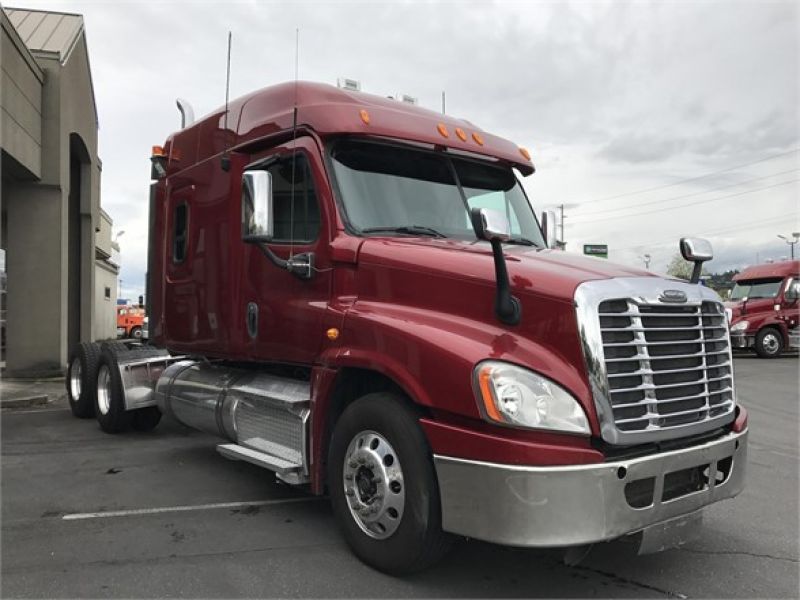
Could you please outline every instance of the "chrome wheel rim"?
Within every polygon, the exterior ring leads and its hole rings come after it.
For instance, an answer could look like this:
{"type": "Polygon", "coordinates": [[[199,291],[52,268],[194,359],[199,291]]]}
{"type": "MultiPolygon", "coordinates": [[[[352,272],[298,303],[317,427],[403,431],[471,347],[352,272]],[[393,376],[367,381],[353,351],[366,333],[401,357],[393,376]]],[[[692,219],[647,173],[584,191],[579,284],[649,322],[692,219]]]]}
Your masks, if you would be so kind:
{"type": "Polygon", "coordinates": [[[70,365],[69,374],[69,380],[70,394],[72,399],[76,401],[80,399],[81,391],[81,385],[82,367],[79,358],[76,357],[70,365]]]}
{"type": "Polygon", "coordinates": [[[347,449],[344,460],[343,479],[344,491],[350,513],[363,532],[374,539],[386,539],[396,531],[401,522],[405,503],[405,485],[402,468],[397,453],[385,437],[375,431],[367,430],[359,433],[353,437],[347,449]]]}
{"type": "Polygon", "coordinates": [[[110,371],[107,365],[101,365],[98,371],[97,388],[97,403],[100,413],[104,415],[108,414],[110,406],[111,390],[111,384],[110,371]]]}
{"type": "Polygon", "coordinates": [[[776,334],[770,333],[763,338],[763,344],[768,353],[773,354],[777,352],[779,348],[779,341],[776,334]]]}

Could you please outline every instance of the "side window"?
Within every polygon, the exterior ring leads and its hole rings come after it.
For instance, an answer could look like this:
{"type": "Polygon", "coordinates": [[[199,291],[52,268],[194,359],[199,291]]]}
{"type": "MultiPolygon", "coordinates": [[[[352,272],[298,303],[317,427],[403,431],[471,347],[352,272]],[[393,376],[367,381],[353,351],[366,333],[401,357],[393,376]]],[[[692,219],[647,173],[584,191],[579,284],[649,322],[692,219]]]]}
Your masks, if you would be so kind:
{"type": "Polygon", "coordinates": [[[282,243],[303,243],[313,242],[318,236],[320,225],[320,215],[318,202],[309,165],[305,156],[298,152],[295,156],[294,166],[291,156],[284,158],[269,166],[268,170],[272,177],[273,210],[274,220],[273,242],[282,243]],[[294,186],[292,189],[292,179],[294,175],[294,186]]]}
{"type": "Polygon", "coordinates": [[[185,202],[176,205],[175,210],[173,230],[173,262],[178,263],[183,262],[186,257],[188,237],[188,206],[185,202]]]}

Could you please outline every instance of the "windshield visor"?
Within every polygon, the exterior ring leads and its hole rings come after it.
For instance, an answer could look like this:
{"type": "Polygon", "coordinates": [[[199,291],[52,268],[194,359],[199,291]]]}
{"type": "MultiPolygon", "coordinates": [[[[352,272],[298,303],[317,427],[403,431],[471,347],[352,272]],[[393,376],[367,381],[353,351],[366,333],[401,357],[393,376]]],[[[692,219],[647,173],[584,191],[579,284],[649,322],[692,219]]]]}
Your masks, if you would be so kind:
{"type": "Polygon", "coordinates": [[[476,239],[469,217],[469,209],[477,207],[494,209],[507,216],[511,227],[512,238],[528,240],[539,247],[544,247],[540,229],[526,197],[512,170],[467,159],[455,158],[440,153],[372,142],[344,140],[334,144],[331,154],[336,184],[349,225],[358,232],[379,228],[427,227],[446,236],[472,240],[476,239]]]}

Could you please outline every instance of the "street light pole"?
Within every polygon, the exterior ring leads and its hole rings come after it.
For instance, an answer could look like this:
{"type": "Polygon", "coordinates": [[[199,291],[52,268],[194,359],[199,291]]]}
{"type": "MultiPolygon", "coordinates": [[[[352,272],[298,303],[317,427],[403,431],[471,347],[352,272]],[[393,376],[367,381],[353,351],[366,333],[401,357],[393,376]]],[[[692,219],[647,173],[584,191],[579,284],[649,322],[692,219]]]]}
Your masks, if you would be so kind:
{"type": "Polygon", "coordinates": [[[791,260],[794,260],[794,248],[795,244],[797,244],[800,239],[800,232],[793,232],[791,235],[793,239],[792,241],[787,237],[778,233],[777,237],[783,239],[790,247],[791,260]]]}
{"type": "Polygon", "coordinates": [[[646,271],[647,270],[649,270],[649,266],[651,259],[651,255],[649,254],[645,254],[641,257],[644,263],[646,271]]]}

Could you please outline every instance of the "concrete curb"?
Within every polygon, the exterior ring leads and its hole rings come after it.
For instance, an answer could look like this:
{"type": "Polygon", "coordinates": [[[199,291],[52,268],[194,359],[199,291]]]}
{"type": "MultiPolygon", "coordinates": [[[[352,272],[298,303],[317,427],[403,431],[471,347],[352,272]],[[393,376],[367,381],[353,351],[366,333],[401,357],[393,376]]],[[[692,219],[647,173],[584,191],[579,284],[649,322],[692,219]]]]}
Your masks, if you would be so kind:
{"type": "Polygon", "coordinates": [[[35,395],[16,397],[18,398],[9,398],[0,400],[0,408],[20,408],[41,405],[47,404],[51,402],[50,397],[46,394],[35,394],[35,395]]]}

